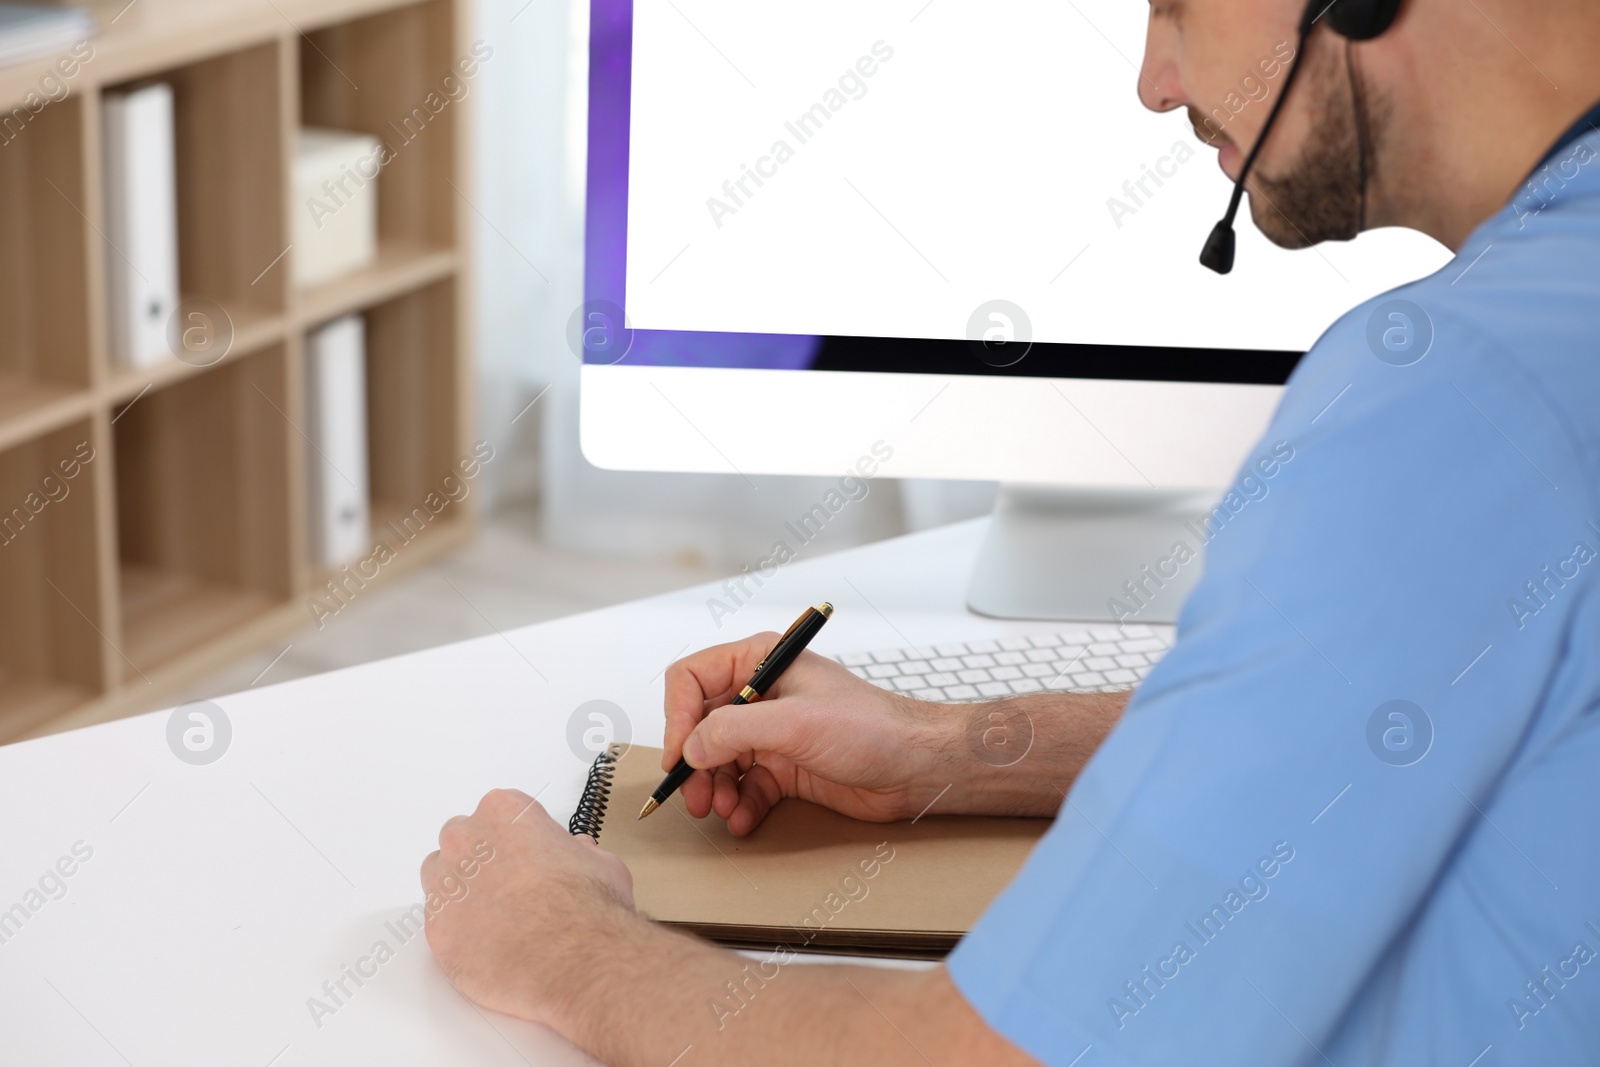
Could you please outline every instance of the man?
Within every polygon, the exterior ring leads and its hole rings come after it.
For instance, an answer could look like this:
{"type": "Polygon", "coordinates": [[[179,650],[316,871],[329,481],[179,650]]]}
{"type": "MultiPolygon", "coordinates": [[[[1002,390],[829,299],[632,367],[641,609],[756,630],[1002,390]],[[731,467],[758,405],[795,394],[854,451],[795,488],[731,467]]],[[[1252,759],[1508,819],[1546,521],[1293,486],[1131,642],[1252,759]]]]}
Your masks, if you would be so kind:
{"type": "MultiPolygon", "coordinates": [[[[1270,498],[1254,501],[1210,545],[1205,578],[1184,609],[1177,642],[1125,711],[1118,697],[1043,695],[1003,703],[1032,722],[1034,747],[1015,767],[993,768],[968,751],[965,714],[882,693],[818,656],[804,656],[758,709],[725,706],[773,638],[769,634],[692,655],[666,674],[666,766],[682,752],[701,772],[682,790],[689,809],[748,834],[783,796],[801,796],[868,820],[913,816],[948,784],[937,810],[1059,816],[1025,868],[943,967],[919,973],[839,966],[789,966],[724,1026],[705,1007],[746,962],[634,915],[627,870],[588,839],[567,836],[522,794],[497,791],[445,827],[421,874],[429,889],[481,838],[497,851],[468,898],[428,923],[429,941],[452,982],[480,1004],[548,1024],[607,1063],[711,1063],[1191,1063],[1472,1064],[1593,1062],[1600,1044],[1600,167],[1600,6],[1586,0],[1405,0],[1392,29],[1356,44],[1318,23],[1308,36],[1299,77],[1247,183],[1254,220],[1278,244],[1301,246],[1394,224],[1424,230],[1458,253],[1442,272],[1357,308],[1331,327],[1299,367],[1251,465],[1278,457],[1270,498]]],[[[1293,0],[1183,0],[1153,4],[1138,91],[1152,110],[1188,109],[1197,129],[1276,41],[1293,40],[1304,7],[1293,0]]],[[[1247,107],[1216,136],[1223,170],[1236,177],[1268,111],[1247,107]]]]}

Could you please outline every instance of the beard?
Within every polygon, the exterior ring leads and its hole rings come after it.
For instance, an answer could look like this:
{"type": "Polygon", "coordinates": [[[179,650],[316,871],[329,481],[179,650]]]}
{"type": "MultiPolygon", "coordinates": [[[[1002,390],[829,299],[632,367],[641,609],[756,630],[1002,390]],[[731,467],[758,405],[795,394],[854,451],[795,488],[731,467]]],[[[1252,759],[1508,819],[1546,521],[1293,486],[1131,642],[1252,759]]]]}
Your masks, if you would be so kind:
{"type": "Polygon", "coordinates": [[[1277,174],[1269,174],[1259,167],[1253,169],[1247,184],[1251,217],[1262,234],[1281,248],[1297,249],[1332,240],[1351,240],[1365,227],[1365,183],[1372,180],[1374,137],[1382,127],[1383,109],[1367,107],[1354,70],[1333,59],[1332,50],[1323,50],[1323,60],[1302,72],[1295,91],[1309,95],[1310,130],[1300,154],[1277,174]],[[1363,155],[1367,173],[1363,175],[1363,155]]]}

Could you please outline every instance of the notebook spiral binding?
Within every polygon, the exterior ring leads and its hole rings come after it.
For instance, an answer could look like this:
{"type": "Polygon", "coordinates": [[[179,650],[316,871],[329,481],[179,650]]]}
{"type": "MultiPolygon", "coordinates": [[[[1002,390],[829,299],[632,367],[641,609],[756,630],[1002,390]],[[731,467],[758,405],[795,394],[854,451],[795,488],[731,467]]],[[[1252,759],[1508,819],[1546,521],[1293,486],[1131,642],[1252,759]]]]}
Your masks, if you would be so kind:
{"type": "Polygon", "coordinates": [[[623,753],[623,746],[614,743],[598,754],[592,764],[580,799],[568,825],[569,833],[574,835],[585,834],[597,840],[606,811],[617,763],[623,753]]]}

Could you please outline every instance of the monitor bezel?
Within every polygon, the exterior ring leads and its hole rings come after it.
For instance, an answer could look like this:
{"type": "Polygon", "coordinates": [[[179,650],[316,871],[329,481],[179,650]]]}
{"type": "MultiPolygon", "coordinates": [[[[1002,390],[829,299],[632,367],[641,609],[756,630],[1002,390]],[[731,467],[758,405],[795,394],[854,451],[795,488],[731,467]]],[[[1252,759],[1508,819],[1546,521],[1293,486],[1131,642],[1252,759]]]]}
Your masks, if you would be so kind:
{"type": "MultiPolygon", "coordinates": [[[[1282,386],[1305,352],[1301,351],[1032,342],[1014,362],[994,360],[980,343],[961,339],[894,336],[823,336],[810,371],[951,375],[982,375],[1050,379],[1083,379],[1282,386]]],[[[626,273],[631,105],[633,0],[593,0],[590,9],[584,240],[584,307],[622,309],[629,340],[622,357],[580,350],[586,363],[655,366],[678,366],[682,363],[653,362],[641,357],[653,338],[669,336],[692,346],[693,338],[703,337],[724,351],[732,338],[745,335],[713,331],[663,331],[632,328],[626,316],[626,273]]]]}

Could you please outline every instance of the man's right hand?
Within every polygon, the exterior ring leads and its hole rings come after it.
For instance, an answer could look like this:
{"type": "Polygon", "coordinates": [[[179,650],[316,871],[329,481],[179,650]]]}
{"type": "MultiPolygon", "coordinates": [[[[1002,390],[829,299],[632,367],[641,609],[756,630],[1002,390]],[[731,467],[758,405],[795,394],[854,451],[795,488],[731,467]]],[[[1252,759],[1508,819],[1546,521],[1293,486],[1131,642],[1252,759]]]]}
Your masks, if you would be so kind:
{"type": "Polygon", "coordinates": [[[945,704],[920,701],[879,688],[833,661],[805,651],[759,702],[735,707],[729,704],[779,638],[769,633],[700,651],[670,666],[665,675],[665,772],[683,755],[697,771],[681,789],[688,811],[697,818],[715,811],[735,835],[748,835],[783,797],[798,797],[866,821],[891,821],[919,816],[937,798],[940,813],[1051,816],[1058,809],[1075,776],[1119,718],[1128,693],[1044,693],[981,704],[945,704]]]}
{"type": "Polygon", "coordinates": [[[737,836],[751,832],[782,797],[799,797],[866,821],[889,821],[916,816],[947,782],[937,768],[948,759],[950,728],[956,718],[943,706],[913,700],[878,688],[832,660],[804,651],[758,703],[735,706],[729,704],[780,637],[771,632],[697,652],[669,666],[665,676],[665,733],[663,770],[670,770],[682,754],[697,771],[680,789],[689,813],[700,818],[714,810],[737,836]]]}

